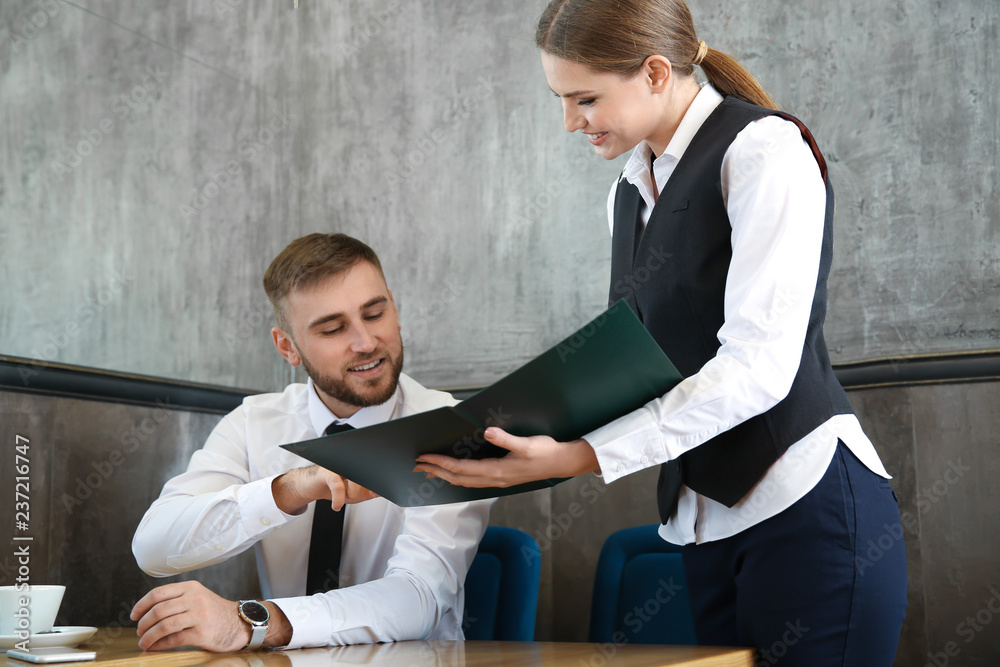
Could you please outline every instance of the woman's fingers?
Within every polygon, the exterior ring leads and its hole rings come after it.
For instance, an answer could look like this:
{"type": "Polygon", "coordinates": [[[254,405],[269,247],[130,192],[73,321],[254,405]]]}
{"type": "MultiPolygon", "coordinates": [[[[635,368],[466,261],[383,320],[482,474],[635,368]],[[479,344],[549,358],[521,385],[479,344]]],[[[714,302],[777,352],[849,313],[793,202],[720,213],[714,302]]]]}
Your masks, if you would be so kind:
{"type": "Polygon", "coordinates": [[[435,459],[440,459],[442,463],[422,462],[415,467],[414,472],[424,472],[427,476],[440,478],[453,485],[479,488],[484,487],[504,487],[509,486],[509,469],[512,463],[509,457],[477,460],[459,459],[443,456],[433,455],[435,459]]]}
{"type": "Polygon", "coordinates": [[[466,458],[462,459],[436,454],[426,454],[419,457],[414,472],[423,472],[429,477],[437,477],[455,485],[473,487],[496,487],[503,488],[534,481],[551,478],[575,476],[599,470],[595,452],[584,439],[561,444],[548,436],[521,437],[512,435],[496,427],[490,427],[485,434],[487,441],[509,451],[504,457],[475,460],[466,458]]]}
{"type": "Polygon", "coordinates": [[[511,435],[499,427],[490,427],[485,430],[484,436],[487,441],[493,444],[515,453],[519,453],[523,454],[530,443],[530,438],[511,435]]]}
{"type": "MultiPolygon", "coordinates": [[[[451,472],[470,474],[478,474],[481,468],[476,466],[466,466],[465,464],[474,464],[480,462],[466,458],[461,459],[441,454],[424,454],[416,458],[417,463],[427,463],[451,472]]],[[[523,455],[528,447],[529,438],[514,436],[496,427],[490,427],[485,430],[485,439],[492,444],[507,450],[515,455],[523,455]]],[[[414,471],[425,472],[431,472],[431,469],[417,469],[414,471]]]]}
{"type": "Polygon", "coordinates": [[[497,427],[491,427],[485,430],[486,441],[509,451],[506,455],[500,458],[470,459],[460,459],[444,455],[428,454],[418,457],[414,472],[424,472],[427,476],[440,478],[454,485],[479,488],[486,487],[504,488],[530,480],[532,440],[537,438],[514,436],[497,427]]]}

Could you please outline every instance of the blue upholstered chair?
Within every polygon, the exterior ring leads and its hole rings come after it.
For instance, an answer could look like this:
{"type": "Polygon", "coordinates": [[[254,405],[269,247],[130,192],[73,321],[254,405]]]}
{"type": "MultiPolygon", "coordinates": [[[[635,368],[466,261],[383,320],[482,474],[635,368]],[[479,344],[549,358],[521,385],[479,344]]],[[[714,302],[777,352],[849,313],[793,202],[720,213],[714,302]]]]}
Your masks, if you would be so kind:
{"type": "Polygon", "coordinates": [[[657,524],[618,530],[606,540],[600,555],[595,578],[588,641],[603,643],[676,644],[697,645],[694,630],[689,596],[679,547],[664,541],[657,534],[657,524]]]}
{"type": "Polygon", "coordinates": [[[540,575],[539,547],[536,541],[523,531],[509,528],[490,526],[486,531],[466,578],[465,589],[465,619],[462,626],[467,640],[533,641],[540,575]]]}

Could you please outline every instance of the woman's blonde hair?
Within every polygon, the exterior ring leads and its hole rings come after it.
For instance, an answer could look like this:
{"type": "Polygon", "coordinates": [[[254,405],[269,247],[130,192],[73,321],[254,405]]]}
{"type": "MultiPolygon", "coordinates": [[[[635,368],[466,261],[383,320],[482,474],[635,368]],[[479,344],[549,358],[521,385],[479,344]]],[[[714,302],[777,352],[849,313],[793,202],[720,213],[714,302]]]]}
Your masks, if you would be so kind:
{"type": "Polygon", "coordinates": [[[537,47],[560,58],[584,64],[596,70],[614,72],[629,76],[636,74],[650,55],[661,55],[669,60],[674,72],[683,77],[692,76],[696,63],[700,65],[709,82],[720,92],[769,109],[778,109],[777,105],[748,71],[737,61],[723,52],[708,48],[699,64],[697,60],[701,50],[689,9],[683,0],[552,0],[539,18],[535,39],[537,47]]]}

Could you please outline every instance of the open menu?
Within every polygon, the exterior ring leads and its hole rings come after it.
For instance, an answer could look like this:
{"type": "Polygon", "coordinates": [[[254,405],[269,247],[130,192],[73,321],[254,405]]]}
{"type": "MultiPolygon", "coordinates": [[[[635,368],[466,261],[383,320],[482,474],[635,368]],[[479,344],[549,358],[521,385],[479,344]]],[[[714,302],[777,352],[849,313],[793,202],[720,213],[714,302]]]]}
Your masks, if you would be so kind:
{"type": "Polygon", "coordinates": [[[424,474],[412,472],[417,457],[428,452],[477,459],[503,456],[507,451],[488,443],[483,436],[487,426],[497,426],[516,436],[548,435],[561,442],[576,439],[666,393],[683,378],[624,301],[620,301],[579,330],[512,373],[456,405],[444,407],[363,428],[291,444],[282,447],[363,486],[398,505],[406,507],[423,506],[491,498],[554,486],[564,479],[550,479],[504,488],[469,488],[450,485],[440,479],[426,479],[424,474]]]}

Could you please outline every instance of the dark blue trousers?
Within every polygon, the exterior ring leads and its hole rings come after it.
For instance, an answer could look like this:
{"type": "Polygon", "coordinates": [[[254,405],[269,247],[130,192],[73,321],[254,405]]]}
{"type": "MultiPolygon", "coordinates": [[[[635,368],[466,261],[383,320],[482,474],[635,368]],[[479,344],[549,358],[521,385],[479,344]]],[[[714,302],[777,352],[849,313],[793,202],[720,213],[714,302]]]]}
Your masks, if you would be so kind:
{"type": "Polygon", "coordinates": [[[841,442],[827,471],[816,487],[787,510],[727,539],[684,547],[683,554],[697,636],[701,645],[750,646],[758,649],[758,665],[790,667],[889,667],[894,659],[907,604],[906,558],[898,506],[888,482],[870,471],[841,442]]]}

